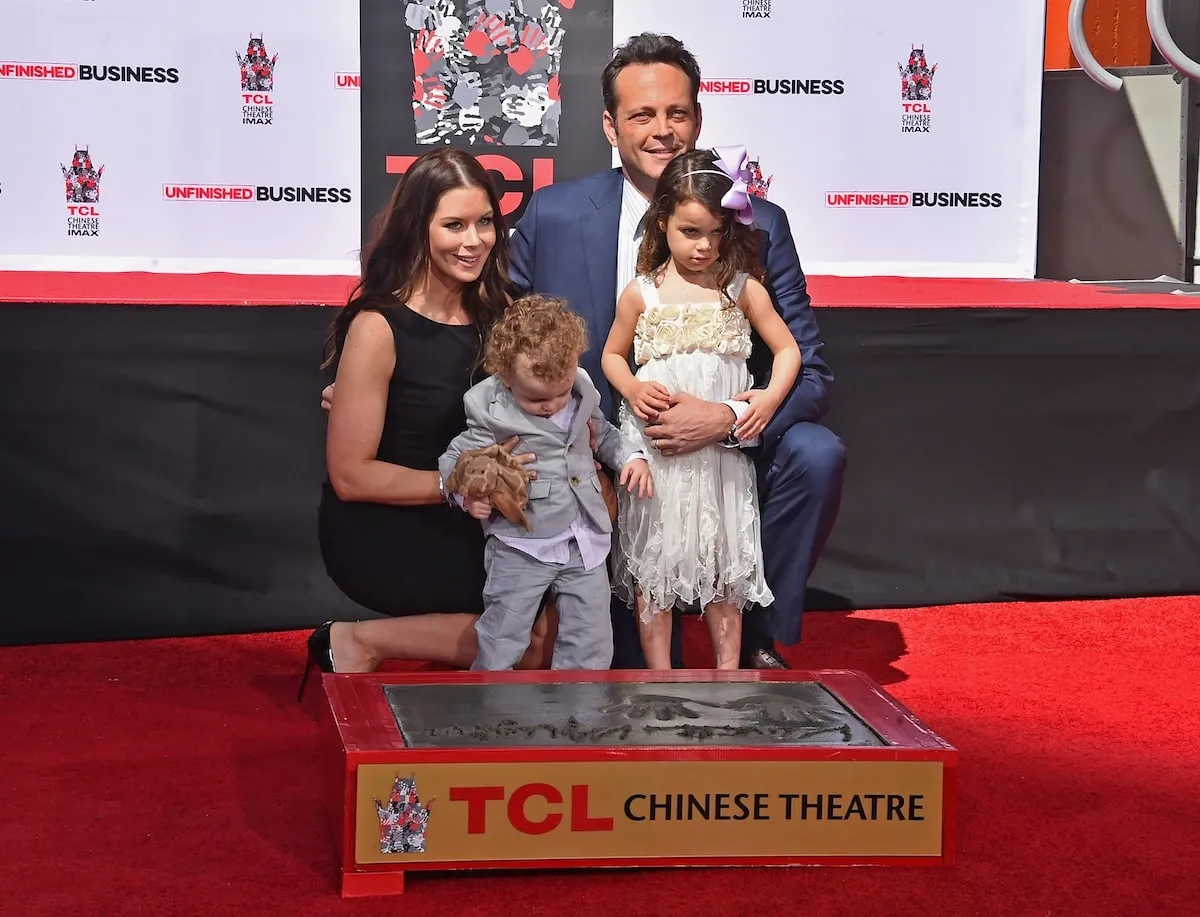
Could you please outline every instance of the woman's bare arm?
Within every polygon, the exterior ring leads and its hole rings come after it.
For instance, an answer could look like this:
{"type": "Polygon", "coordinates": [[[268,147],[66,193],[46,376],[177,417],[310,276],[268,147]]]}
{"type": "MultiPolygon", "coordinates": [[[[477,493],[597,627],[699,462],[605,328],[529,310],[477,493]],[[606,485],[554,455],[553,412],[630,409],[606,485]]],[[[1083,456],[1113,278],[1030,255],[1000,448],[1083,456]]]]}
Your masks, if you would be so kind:
{"type": "Polygon", "coordinates": [[[401,506],[436,504],[442,500],[438,472],[418,470],[381,461],[376,458],[383,427],[390,383],[395,367],[395,346],[390,325],[381,314],[367,310],[355,317],[350,326],[340,360],[336,378],[337,398],[331,407],[327,435],[326,458],[330,481],[337,496],[346,502],[370,502],[401,506]]]}

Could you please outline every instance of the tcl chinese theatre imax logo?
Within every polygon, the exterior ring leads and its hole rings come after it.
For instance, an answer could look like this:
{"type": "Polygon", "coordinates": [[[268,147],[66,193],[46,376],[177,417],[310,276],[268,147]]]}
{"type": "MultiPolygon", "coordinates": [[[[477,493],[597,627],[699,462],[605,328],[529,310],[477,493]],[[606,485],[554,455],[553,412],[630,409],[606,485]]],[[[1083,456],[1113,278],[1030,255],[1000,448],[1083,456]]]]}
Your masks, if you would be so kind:
{"type": "Polygon", "coordinates": [[[929,66],[924,48],[913,45],[906,64],[898,63],[900,75],[900,92],[902,109],[901,122],[901,133],[927,133],[931,131],[933,110],[932,106],[933,82],[937,68],[937,64],[929,66]]]}
{"type": "Polygon", "coordinates": [[[271,94],[275,87],[275,71],[279,54],[269,55],[263,35],[255,37],[251,32],[245,54],[235,52],[239,68],[242,99],[242,124],[247,125],[272,125],[274,110],[271,94]]]}
{"type": "Polygon", "coordinates": [[[60,164],[64,180],[67,206],[67,236],[99,237],[100,233],[100,183],[105,166],[95,167],[89,149],[76,147],[69,166],[60,164]]]}

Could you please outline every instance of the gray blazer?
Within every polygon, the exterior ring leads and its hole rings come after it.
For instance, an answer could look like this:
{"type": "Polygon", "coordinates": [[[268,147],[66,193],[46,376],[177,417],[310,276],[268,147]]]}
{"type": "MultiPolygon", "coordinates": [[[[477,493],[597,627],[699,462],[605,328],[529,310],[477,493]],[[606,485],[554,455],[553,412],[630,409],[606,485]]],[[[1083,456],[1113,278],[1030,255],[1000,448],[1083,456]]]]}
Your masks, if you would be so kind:
{"type": "Polygon", "coordinates": [[[529,483],[526,515],[532,526],[532,532],[508,522],[498,512],[483,523],[485,533],[520,538],[549,538],[570,527],[580,511],[584,513],[605,533],[613,530],[589,443],[588,419],[595,420],[596,457],[612,470],[618,470],[641,451],[605,418],[600,408],[600,394],[586,372],[578,369],[573,390],[580,401],[570,431],[562,431],[553,421],[524,412],[516,403],[507,387],[496,377],[490,377],[475,385],[463,396],[468,428],[453,440],[437,463],[443,482],[450,476],[461,453],[519,436],[514,454],[534,453],[537,478],[529,483]]]}

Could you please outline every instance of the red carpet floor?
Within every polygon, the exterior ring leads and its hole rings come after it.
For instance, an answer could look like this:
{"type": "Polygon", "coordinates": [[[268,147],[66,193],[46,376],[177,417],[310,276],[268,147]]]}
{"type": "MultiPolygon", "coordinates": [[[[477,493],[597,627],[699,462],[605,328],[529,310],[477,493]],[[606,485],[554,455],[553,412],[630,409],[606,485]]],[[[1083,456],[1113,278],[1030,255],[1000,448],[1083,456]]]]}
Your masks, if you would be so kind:
{"type": "MultiPolygon", "coordinates": [[[[1163,600],[996,605],[808,616],[805,643],[788,655],[800,667],[858,667],[878,680],[961,751],[957,865],[950,868],[715,869],[416,877],[402,899],[338,900],[333,850],[317,808],[316,727],[293,698],[301,663],[302,633],[0,649],[0,719],[5,743],[0,772],[0,911],[5,915],[481,915],[485,914],[656,915],[1119,915],[1200,913],[1200,793],[1200,663],[1195,645],[1200,598],[1163,600]]],[[[701,659],[700,635],[691,631],[688,654],[701,659]]]]}

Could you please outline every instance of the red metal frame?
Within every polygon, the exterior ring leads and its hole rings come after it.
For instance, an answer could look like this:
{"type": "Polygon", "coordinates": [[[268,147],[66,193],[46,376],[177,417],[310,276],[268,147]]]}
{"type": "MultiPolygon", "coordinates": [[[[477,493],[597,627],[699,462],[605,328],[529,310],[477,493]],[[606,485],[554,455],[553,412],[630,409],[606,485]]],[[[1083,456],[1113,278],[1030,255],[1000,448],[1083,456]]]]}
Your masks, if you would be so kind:
{"type": "Polygon", "coordinates": [[[322,709],[333,827],[341,861],[343,897],[402,893],[405,872],[428,870],[603,868],[740,865],[753,866],[817,865],[949,865],[953,864],[957,751],[863,673],[850,670],[741,670],[722,673],[710,670],[677,670],[664,672],[636,671],[426,672],[322,675],[325,700],[322,709]],[[930,857],[740,857],[626,858],[460,862],[452,863],[358,864],[354,851],[358,765],[392,763],[400,752],[407,764],[461,763],[468,754],[470,763],[595,761],[599,751],[607,761],[715,760],[933,761],[942,763],[943,789],[942,855],[930,857]],[[382,691],[383,685],[416,684],[770,682],[817,682],[840,699],[890,744],[865,747],[794,746],[752,747],[573,746],[488,748],[408,748],[382,691]]]}
{"type": "MultiPolygon", "coordinates": [[[[273,306],[316,305],[342,306],[358,276],[269,275],[221,273],[0,271],[0,303],[40,303],[96,305],[273,306]]],[[[834,308],[1065,309],[1124,309],[1147,308],[1178,310],[1196,309],[1196,301],[1190,297],[1157,292],[1129,292],[1103,284],[1069,283],[1061,281],[972,278],[841,277],[809,275],[808,288],[818,309],[834,308]]]]}

